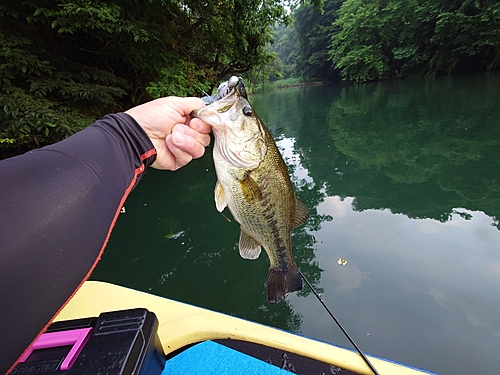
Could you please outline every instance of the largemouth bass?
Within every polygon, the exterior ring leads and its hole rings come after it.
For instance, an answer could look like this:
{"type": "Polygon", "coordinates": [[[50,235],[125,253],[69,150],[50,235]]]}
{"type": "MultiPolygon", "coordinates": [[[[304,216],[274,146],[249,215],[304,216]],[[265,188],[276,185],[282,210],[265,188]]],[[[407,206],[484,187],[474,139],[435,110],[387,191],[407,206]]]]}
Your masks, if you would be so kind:
{"type": "Polygon", "coordinates": [[[297,266],[292,255],[291,230],[307,221],[308,208],[296,198],[286,165],[270,133],[248,102],[237,90],[233,89],[229,95],[207,106],[195,111],[191,115],[200,119],[211,126],[215,137],[213,157],[218,180],[215,189],[215,200],[217,211],[222,212],[227,205],[235,220],[240,224],[239,251],[241,256],[246,259],[255,259],[260,255],[262,245],[271,261],[267,281],[267,295],[269,303],[279,303],[291,292],[301,290],[302,282],[297,266]]]}

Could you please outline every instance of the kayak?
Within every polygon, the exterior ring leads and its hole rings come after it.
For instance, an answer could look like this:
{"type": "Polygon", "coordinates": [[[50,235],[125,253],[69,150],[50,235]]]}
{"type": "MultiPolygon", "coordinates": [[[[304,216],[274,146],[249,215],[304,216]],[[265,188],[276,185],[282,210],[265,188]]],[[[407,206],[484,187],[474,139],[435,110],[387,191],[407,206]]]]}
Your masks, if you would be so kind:
{"type": "MultiPolygon", "coordinates": [[[[157,320],[156,329],[162,352],[161,375],[169,375],[187,373],[191,375],[202,374],[274,374],[278,375],[293,374],[374,374],[358,353],[350,349],[323,342],[246,320],[105,282],[93,281],[86,281],[54,320],[55,324],[95,317],[105,312],[128,310],[140,308],[153,313],[157,320]]],[[[366,355],[379,374],[390,375],[418,375],[434,373],[379,357],[366,355]]]]}

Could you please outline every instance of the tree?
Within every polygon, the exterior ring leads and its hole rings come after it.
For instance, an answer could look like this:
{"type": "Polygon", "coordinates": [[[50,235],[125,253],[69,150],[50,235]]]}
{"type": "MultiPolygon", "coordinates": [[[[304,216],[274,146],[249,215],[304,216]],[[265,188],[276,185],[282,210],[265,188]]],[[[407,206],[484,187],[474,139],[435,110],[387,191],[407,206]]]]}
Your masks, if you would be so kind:
{"type": "Polygon", "coordinates": [[[331,42],[331,37],[336,31],[337,27],[333,24],[337,17],[337,12],[342,3],[342,0],[326,0],[321,11],[311,4],[305,4],[298,8],[293,14],[294,19],[293,26],[298,43],[297,48],[296,74],[306,79],[338,79],[338,74],[334,70],[332,65],[328,57],[328,48],[331,42]]]}
{"type": "Polygon", "coordinates": [[[273,43],[269,47],[269,51],[276,54],[277,60],[282,78],[290,78],[296,71],[297,49],[297,41],[298,37],[295,28],[291,25],[276,25],[276,35],[273,43]]]}
{"type": "Polygon", "coordinates": [[[436,51],[430,62],[430,67],[433,72],[440,73],[451,73],[459,71],[473,71],[498,68],[500,64],[500,1],[487,0],[485,1],[465,1],[459,2],[453,7],[446,8],[436,18],[434,34],[431,41],[436,51]]]}
{"type": "Polygon", "coordinates": [[[382,0],[378,1],[360,0],[346,0],[341,6],[338,19],[334,24],[339,28],[339,32],[333,34],[329,54],[334,66],[341,70],[343,79],[361,82],[407,76],[413,74],[421,75],[491,70],[499,67],[500,59],[500,2],[496,0],[477,1],[463,0],[407,0],[382,0]]]}
{"type": "Polygon", "coordinates": [[[282,1],[242,0],[221,0],[217,2],[151,0],[142,2],[130,0],[33,0],[22,2],[10,2],[0,4],[0,109],[0,149],[38,146],[56,141],[80,129],[107,112],[120,110],[158,96],[169,95],[200,95],[232,74],[242,74],[257,66],[269,63],[273,57],[265,48],[272,38],[272,25],[286,21],[287,15],[282,1]]]}
{"type": "Polygon", "coordinates": [[[392,76],[401,74],[401,70],[408,67],[408,61],[419,62],[425,59],[425,51],[417,41],[425,38],[427,30],[420,28],[419,16],[422,11],[417,0],[402,1],[398,0],[383,1],[355,0],[346,0],[342,5],[339,12],[339,17],[335,24],[341,30],[333,35],[329,53],[331,59],[335,67],[341,70],[342,78],[349,80],[353,80],[358,82],[390,78],[392,76]]]}

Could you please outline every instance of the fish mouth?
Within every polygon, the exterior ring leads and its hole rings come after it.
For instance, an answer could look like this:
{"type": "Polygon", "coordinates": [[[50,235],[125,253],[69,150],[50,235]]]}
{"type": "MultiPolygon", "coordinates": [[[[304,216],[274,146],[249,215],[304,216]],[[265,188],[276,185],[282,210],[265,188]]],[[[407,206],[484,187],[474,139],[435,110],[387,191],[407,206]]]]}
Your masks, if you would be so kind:
{"type": "Polygon", "coordinates": [[[228,95],[217,101],[204,107],[198,109],[191,112],[190,117],[197,118],[209,125],[215,129],[220,129],[223,125],[221,114],[228,112],[238,101],[240,99],[240,95],[236,89],[232,89],[232,90],[228,95]]]}

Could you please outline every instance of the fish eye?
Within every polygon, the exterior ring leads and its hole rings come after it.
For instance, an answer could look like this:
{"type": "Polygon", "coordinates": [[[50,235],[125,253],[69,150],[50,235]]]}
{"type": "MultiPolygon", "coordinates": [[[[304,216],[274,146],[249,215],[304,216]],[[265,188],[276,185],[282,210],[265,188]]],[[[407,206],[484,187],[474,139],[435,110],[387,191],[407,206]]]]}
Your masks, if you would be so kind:
{"type": "Polygon", "coordinates": [[[251,117],[253,114],[253,109],[249,106],[245,106],[243,109],[243,114],[248,117],[251,117]]]}

